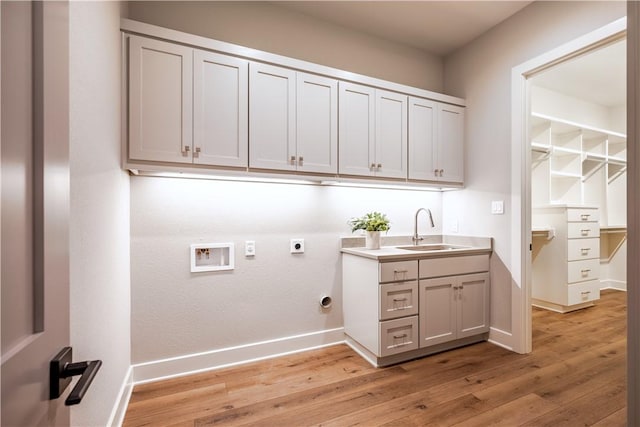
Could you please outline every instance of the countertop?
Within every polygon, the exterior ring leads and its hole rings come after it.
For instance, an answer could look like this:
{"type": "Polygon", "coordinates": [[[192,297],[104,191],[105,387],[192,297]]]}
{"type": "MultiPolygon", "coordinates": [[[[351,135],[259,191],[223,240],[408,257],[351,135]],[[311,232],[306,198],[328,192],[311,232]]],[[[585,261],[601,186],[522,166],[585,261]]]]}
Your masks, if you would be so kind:
{"type": "Polygon", "coordinates": [[[447,244],[461,246],[465,248],[461,248],[433,251],[418,251],[399,249],[398,246],[412,246],[411,236],[382,236],[382,248],[375,250],[364,248],[364,237],[348,237],[342,239],[341,252],[347,254],[354,255],[376,260],[382,262],[408,260],[439,257],[447,257],[491,253],[493,249],[493,238],[462,236],[437,235],[439,236],[424,236],[425,238],[420,244],[447,244]]]}

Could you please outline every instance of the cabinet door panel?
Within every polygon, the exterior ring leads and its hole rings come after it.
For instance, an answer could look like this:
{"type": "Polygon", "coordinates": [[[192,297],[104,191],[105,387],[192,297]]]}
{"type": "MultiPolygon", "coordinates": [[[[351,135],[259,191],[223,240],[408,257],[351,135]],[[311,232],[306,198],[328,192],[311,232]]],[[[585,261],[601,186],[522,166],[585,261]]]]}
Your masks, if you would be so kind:
{"type": "Polygon", "coordinates": [[[439,104],[439,122],[438,126],[439,142],[437,160],[438,168],[442,170],[442,175],[439,179],[443,181],[463,183],[464,175],[464,108],[445,104],[439,104]]]}
{"type": "Polygon", "coordinates": [[[371,165],[375,160],[374,134],[375,130],[374,122],[375,116],[375,89],[368,87],[349,83],[339,82],[339,173],[349,175],[373,176],[374,172],[371,165]]]}
{"type": "Polygon", "coordinates": [[[457,338],[462,338],[475,335],[489,331],[489,294],[490,290],[489,285],[489,273],[478,274],[465,276],[459,276],[458,291],[456,296],[458,308],[457,323],[458,327],[457,338]]]}
{"type": "Polygon", "coordinates": [[[375,152],[376,176],[380,177],[399,178],[407,179],[407,96],[392,92],[376,90],[376,119],[375,152]]]}
{"type": "Polygon", "coordinates": [[[179,45],[130,35],[129,42],[129,158],[138,160],[191,163],[192,131],[192,49],[179,45]]]}
{"type": "Polygon", "coordinates": [[[338,108],[338,101],[337,80],[301,73],[297,73],[296,107],[297,123],[296,149],[298,158],[297,167],[298,171],[336,174],[338,169],[337,165],[338,161],[337,154],[338,141],[337,134],[338,108]]]}
{"type": "Polygon", "coordinates": [[[286,170],[295,170],[295,156],[295,71],[263,64],[250,63],[249,128],[249,163],[251,167],[258,168],[286,170]]]}
{"type": "Polygon", "coordinates": [[[456,314],[454,302],[454,287],[457,279],[450,277],[436,279],[420,280],[419,285],[419,294],[420,348],[451,341],[456,339],[456,314]]]}
{"type": "Polygon", "coordinates": [[[194,58],[194,163],[226,166],[247,167],[248,161],[248,61],[203,51],[195,50],[194,58]]]}
{"type": "Polygon", "coordinates": [[[437,109],[437,103],[429,100],[410,97],[408,114],[409,120],[408,145],[409,155],[408,178],[420,180],[437,180],[438,176],[434,158],[437,133],[436,125],[437,109]]]}

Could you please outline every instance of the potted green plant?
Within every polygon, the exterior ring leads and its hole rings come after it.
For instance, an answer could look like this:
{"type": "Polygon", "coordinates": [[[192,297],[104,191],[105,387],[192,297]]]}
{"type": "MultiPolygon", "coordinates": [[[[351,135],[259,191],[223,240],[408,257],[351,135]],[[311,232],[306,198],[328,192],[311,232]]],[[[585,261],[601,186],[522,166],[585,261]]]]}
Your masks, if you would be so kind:
{"type": "Polygon", "coordinates": [[[348,223],[353,233],[358,230],[363,230],[366,232],[365,239],[367,249],[380,249],[380,232],[390,230],[390,222],[386,215],[375,211],[366,214],[361,217],[355,217],[350,219],[348,223]]]}

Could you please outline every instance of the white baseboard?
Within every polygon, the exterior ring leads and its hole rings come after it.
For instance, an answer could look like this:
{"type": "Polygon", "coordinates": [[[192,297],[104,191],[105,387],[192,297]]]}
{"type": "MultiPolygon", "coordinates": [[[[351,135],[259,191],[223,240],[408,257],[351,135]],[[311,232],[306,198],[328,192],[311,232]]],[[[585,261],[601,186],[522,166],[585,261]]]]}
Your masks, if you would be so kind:
{"type": "Polygon", "coordinates": [[[265,341],[182,356],[132,365],[134,384],[141,384],[216,369],[232,366],[255,361],[342,343],[345,341],[343,327],[265,341]]]}
{"type": "Polygon", "coordinates": [[[488,341],[493,344],[504,348],[508,350],[513,351],[512,341],[513,337],[511,333],[492,327],[490,329],[488,341]]]}
{"type": "Polygon", "coordinates": [[[627,282],[625,281],[613,280],[608,279],[606,280],[601,280],[600,285],[600,290],[612,289],[616,290],[625,291],[627,290],[627,282]]]}
{"type": "Polygon", "coordinates": [[[116,403],[113,409],[107,426],[114,427],[121,427],[123,424],[126,412],[133,388],[133,367],[129,367],[117,398],[116,403]]]}

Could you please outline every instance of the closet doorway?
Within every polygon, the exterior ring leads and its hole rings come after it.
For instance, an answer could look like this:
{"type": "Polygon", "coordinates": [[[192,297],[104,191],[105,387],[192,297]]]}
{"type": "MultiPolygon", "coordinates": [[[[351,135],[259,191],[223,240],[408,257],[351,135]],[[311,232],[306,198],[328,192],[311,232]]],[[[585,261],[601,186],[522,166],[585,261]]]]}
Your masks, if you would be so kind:
{"type": "Polygon", "coordinates": [[[626,291],[626,182],[627,178],[626,99],[626,39],[622,36],[571,59],[557,63],[529,78],[530,109],[529,118],[531,161],[531,217],[532,239],[531,297],[533,306],[564,313],[597,305],[602,290],[626,291]]]}

